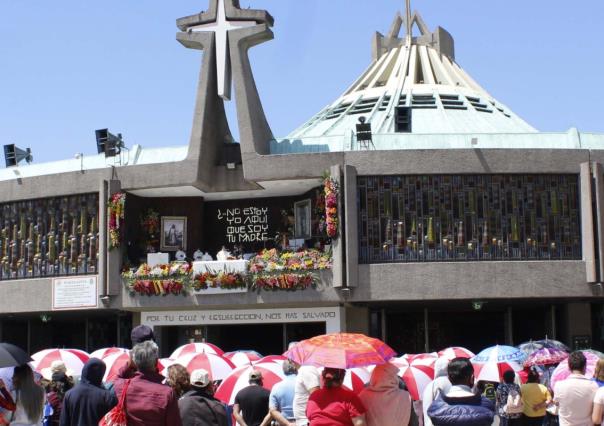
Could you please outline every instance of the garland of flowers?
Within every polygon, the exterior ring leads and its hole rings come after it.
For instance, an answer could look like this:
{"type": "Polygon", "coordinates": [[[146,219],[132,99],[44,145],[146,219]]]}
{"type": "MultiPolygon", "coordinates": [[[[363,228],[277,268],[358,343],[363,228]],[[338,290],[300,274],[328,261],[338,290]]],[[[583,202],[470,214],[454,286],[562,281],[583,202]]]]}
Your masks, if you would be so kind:
{"type": "Polygon", "coordinates": [[[135,272],[129,271],[122,274],[127,289],[132,293],[153,296],[179,295],[187,292],[191,286],[191,266],[187,263],[174,263],[170,264],[163,264],[152,267],[146,264],[141,264],[135,272]]]}
{"type": "Polygon", "coordinates": [[[280,273],[275,275],[261,274],[254,277],[252,287],[254,290],[277,291],[281,290],[288,291],[292,291],[305,290],[311,287],[316,288],[318,279],[316,275],[309,272],[303,273],[280,273]]]}
{"type": "Polygon", "coordinates": [[[276,291],[281,290],[293,291],[304,290],[310,287],[315,288],[320,278],[313,272],[332,268],[331,253],[324,253],[314,249],[295,252],[284,252],[280,253],[275,249],[263,251],[251,259],[248,265],[250,283],[252,289],[257,290],[263,289],[276,291]]]}
{"type": "Polygon", "coordinates": [[[126,194],[121,192],[112,195],[108,203],[109,229],[110,241],[109,250],[119,247],[121,245],[122,235],[122,224],[124,217],[126,194]]]}
{"type": "Polygon", "coordinates": [[[194,277],[192,286],[194,290],[198,291],[202,290],[206,290],[210,288],[231,289],[247,288],[247,284],[243,275],[239,273],[224,271],[215,272],[213,271],[208,271],[204,273],[199,274],[194,277]]]}
{"type": "Polygon", "coordinates": [[[326,232],[328,236],[333,239],[337,238],[338,230],[338,212],[337,208],[338,206],[339,186],[336,180],[328,176],[324,181],[325,207],[325,212],[326,232]]]}

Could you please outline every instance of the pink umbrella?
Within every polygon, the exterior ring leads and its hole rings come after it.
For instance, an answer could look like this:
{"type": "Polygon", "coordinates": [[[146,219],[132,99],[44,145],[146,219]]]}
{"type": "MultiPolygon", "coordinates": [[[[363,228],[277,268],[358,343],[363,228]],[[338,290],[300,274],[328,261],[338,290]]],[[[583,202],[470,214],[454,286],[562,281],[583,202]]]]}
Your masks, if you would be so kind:
{"type": "MultiPolygon", "coordinates": [[[[570,376],[571,372],[568,365],[568,359],[560,363],[552,373],[551,378],[550,385],[553,390],[557,382],[565,380],[570,376]]],[[[585,377],[592,378],[595,370],[596,365],[599,359],[598,356],[590,352],[582,351],[585,356],[587,360],[586,372],[585,377]]]]}
{"type": "Polygon", "coordinates": [[[281,364],[288,359],[284,356],[280,355],[268,355],[255,362],[254,363],[254,364],[258,364],[268,362],[275,362],[281,364]]]}
{"type": "Polygon", "coordinates": [[[471,358],[475,356],[475,354],[467,349],[462,347],[449,347],[438,352],[439,358],[445,358],[450,361],[456,358],[460,357],[471,358]]]}
{"type": "Polygon", "coordinates": [[[246,365],[250,365],[260,360],[263,357],[255,351],[236,351],[234,352],[225,353],[223,356],[231,361],[236,367],[240,367],[246,365]]]}
{"type": "Polygon", "coordinates": [[[549,348],[543,348],[534,352],[528,356],[524,363],[524,367],[528,367],[536,365],[543,365],[558,364],[568,358],[569,354],[561,349],[549,348]]]}
{"type": "Polygon", "coordinates": [[[175,359],[187,354],[192,353],[209,353],[219,355],[221,356],[225,353],[218,347],[210,343],[190,343],[182,346],[176,349],[170,356],[170,358],[175,359]]]}
{"type": "Polygon", "coordinates": [[[90,358],[97,358],[102,360],[103,359],[109,355],[116,353],[129,353],[129,349],[114,347],[112,347],[108,348],[98,349],[90,354],[90,358]]]}
{"type": "Polygon", "coordinates": [[[106,371],[102,381],[106,382],[113,382],[118,376],[119,371],[129,362],[130,358],[128,353],[120,352],[115,352],[108,355],[102,359],[106,366],[106,371]]]}
{"type": "Polygon", "coordinates": [[[48,349],[35,353],[32,357],[33,360],[31,364],[33,369],[37,371],[44,376],[47,380],[50,380],[52,374],[50,370],[53,361],[62,361],[66,367],[69,375],[80,376],[83,366],[88,360],[87,355],[83,351],[60,349],[48,349]]]}
{"type": "MultiPolygon", "coordinates": [[[[229,405],[233,405],[236,396],[239,391],[249,385],[249,375],[251,371],[257,370],[261,372],[263,377],[263,387],[270,391],[274,385],[282,381],[285,377],[281,367],[278,363],[269,362],[267,363],[257,364],[253,366],[242,366],[232,371],[222,382],[215,393],[215,397],[221,401],[229,405]]],[[[216,381],[216,376],[212,378],[216,381]]]]}
{"type": "MultiPolygon", "coordinates": [[[[191,373],[197,369],[204,369],[209,372],[214,380],[223,380],[237,367],[229,360],[219,355],[208,353],[189,353],[174,360],[173,364],[180,364],[186,368],[189,373],[191,373]]],[[[167,366],[163,366],[165,367],[162,373],[165,377],[167,374],[167,366]]]]}

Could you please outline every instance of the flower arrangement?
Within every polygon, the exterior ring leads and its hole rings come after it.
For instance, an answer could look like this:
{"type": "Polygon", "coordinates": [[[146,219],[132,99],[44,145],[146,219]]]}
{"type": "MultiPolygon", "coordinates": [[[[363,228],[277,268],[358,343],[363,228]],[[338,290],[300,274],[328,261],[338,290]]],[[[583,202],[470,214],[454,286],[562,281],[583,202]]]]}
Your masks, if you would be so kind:
{"type": "Polygon", "coordinates": [[[110,250],[120,246],[122,238],[122,224],[124,217],[126,194],[121,192],[112,195],[108,203],[108,210],[110,243],[109,248],[110,250]]]}
{"type": "Polygon", "coordinates": [[[280,253],[275,249],[265,250],[250,260],[248,267],[250,274],[251,287],[254,289],[275,290],[302,290],[316,286],[318,278],[312,271],[331,269],[332,265],[331,257],[331,253],[324,253],[317,250],[305,250],[297,252],[284,252],[280,253]]]}
{"type": "Polygon", "coordinates": [[[337,237],[338,231],[338,212],[337,208],[338,206],[339,186],[336,180],[328,176],[324,181],[325,207],[325,223],[327,235],[332,239],[337,237]]]}
{"type": "Polygon", "coordinates": [[[135,271],[128,271],[122,274],[129,292],[153,296],[166,295],[170,294],[177,295],[185,293],[189,288],[191,284],[191,266],[187,263],[175,263],[169,264],[162,264],[151,267],[147,264],[143,264],[135,271]]]}
{"type": "Polygon", "coordinates": [[[153,253],[159,245],[159,241],[158,237],[160,230],[160,218],[159,213],[152,209],[148,209],[144,216],[141,217],[141,225],[143,237],[142,239],[143,249],[148,252],[153,253]]]}
{"type": "Polygon", "coordinates": [[[239,273],[224,271],[215,272],[213,271],[209,271],[195,276],[193,280],[193,289],[197,291],[201,290],[205,290],[209,288],[234,289],[245,288],[247,287],[244,276],[239,273]]]}
{"type": "Polygon", "coordinates": [[[264,275],[262,274],[256,277],[253,282],[253,288],[258,290],[262,289],[266,291],[276,291],[280,290],[291,291],[304,290],[316,286],[317,277],[313,273],[308,272],[304,273],[281,273],[274,275],[264,275]]]}

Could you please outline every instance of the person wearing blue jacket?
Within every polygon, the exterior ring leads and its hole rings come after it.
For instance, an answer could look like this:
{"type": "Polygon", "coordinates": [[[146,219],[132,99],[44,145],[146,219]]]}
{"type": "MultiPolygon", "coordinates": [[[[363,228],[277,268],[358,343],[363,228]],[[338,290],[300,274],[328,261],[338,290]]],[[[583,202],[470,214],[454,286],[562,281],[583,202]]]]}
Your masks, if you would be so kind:
{"type": "Polygon", "coordinates": [[[489,426],[493,423],[495,412],[494,404],[488,399],[476,394],[471,390],[474,383],[474,369],[469,359],[465,358],[455,358],[449,364],[447,370],[448,376],[452,386],[445,395],[439,394],[428,409],[428,414],[434,426],[489,426]]]}

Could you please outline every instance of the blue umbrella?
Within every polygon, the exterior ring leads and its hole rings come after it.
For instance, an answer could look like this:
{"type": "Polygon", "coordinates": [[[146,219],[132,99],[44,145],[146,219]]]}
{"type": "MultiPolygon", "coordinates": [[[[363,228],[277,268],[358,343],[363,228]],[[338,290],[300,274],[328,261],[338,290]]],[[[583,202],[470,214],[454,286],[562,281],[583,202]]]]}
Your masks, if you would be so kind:
{"type": "Polygon", "coordinates": [[[471,357],[471,362],[476,363],[486,363],[495,360],[499,363],[512,362],[522,363],[526,359],[527,355],[520,349],[515,347],[503,345],[497,345],[485,349],[472,358],[471,357]]]}

